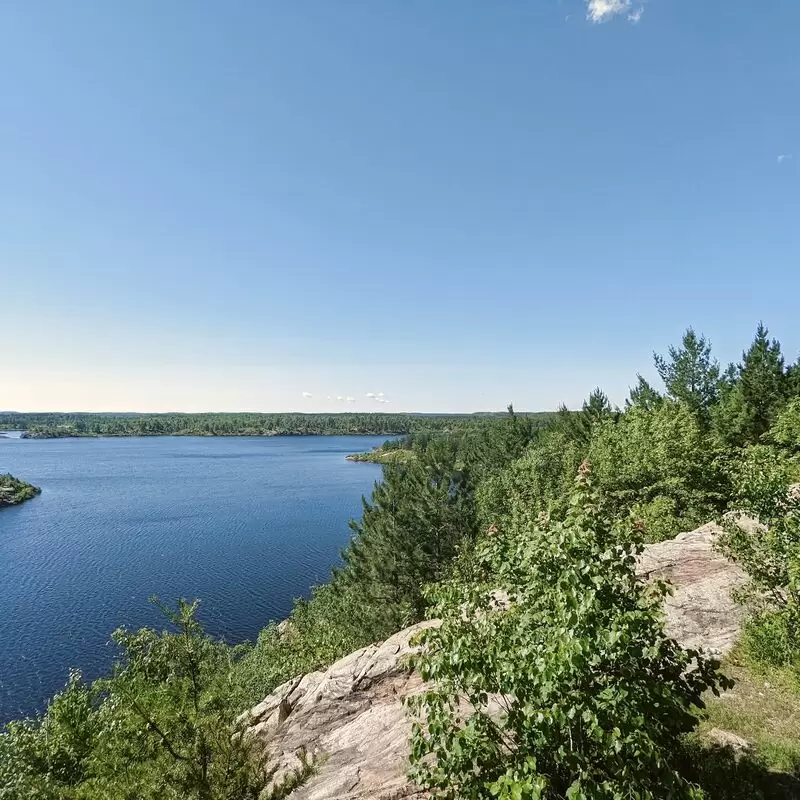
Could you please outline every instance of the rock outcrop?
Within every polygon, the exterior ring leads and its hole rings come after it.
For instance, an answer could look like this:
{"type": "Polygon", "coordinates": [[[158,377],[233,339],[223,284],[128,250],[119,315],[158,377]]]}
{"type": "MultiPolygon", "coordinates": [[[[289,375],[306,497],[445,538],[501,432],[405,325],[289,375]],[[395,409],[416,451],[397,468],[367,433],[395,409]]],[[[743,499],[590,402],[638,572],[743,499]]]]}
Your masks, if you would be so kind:
{"type": "MultiPolygon", "coordinates": [[[[270,754],[276,770],[273,781],[276,785],[301,767],[304,754],[312,758],[316,766],[314,773],[288,796],[294,800],[394,800],[426,797],[406,781],[410,724],[402,699],[421,690],[423,681],[404,666],[404,657],[412,652],[410,641],[418,630],[438,624],[430,620],[400,632],[383,643],[366,647],[341,659],[325,671],[314,672],[285,683],[244,716],[250,732],[270,754]]],[[[730,591],[744,580],[741,571],[713,550],[713,540],[720,528],[708,525],[669,541],[648,546],[640,559],[639,572],[644,578],[659,577],[670,581],[676,590],[666,603],[668,632],[686,647],[710,649],[725,654],[732,646],[739,631],[740,615],[730,591]]]]}
{"type": "Polygon", "coordinates": [[[638,573],[647,578],[660,578],[670,582],[675,590],[665,603],[667,633],[687,648],[702,649],[724,655],[732,648],[739,634],[741,623],[741,609],[732,599],[732,591],[744,582],[745,577],[742,571],[713,549],[714,538],[722,530],[717,524],[710,523],[694,531],[680,534],[674,539],[648,546],[640,558],[638,573]]]}
{"type": "Polygon", "coordinates": [[[312,758],[317,767],[315,773],[289,796],[295,800],[390,800],[425,796],[408,785],[406,778],[410,725],[402,699],[422,688],[421,678],[403,666],[404,658],[412,652],[410,641],[416,632],[437,623],[429,620],[399,632],[381,644],[367,646],[339,660],[325,671],[318,671],[284,683],[245,716],[251,734],[259,739],[270,754],[277,769],[272,779],[275,786],[302,767],[303,754],[312,758]]]}

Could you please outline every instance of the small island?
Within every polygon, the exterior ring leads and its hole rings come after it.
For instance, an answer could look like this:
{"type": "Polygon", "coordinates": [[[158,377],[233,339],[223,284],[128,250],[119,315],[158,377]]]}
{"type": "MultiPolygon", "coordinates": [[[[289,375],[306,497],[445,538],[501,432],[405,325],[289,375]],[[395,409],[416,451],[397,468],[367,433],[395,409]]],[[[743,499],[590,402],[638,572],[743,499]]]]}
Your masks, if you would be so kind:
{"type": "Polygon", "coordinates": [[[41,489],[18,479],[10,474],[0,475],[0,508],[19,504],[36,496],[41,493],[41,489]]]}

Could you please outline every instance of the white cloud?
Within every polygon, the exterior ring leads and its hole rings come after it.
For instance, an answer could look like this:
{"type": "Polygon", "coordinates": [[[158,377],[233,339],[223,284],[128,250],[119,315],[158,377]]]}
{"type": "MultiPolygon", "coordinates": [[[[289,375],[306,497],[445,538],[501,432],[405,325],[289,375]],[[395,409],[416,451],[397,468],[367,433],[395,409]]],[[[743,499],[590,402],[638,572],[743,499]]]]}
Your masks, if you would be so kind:
{"type": "Polygon", "coordinates": [[[372,392],[367,392],[366,395],[367,398],[376,398],[376,393],[372,392]]]}
{"type": "Polygon", "coordinates": [[[338,401],[344,401],[346,398],[343,396],[340,395],[336,397],[337,402],[338,401]]]}
{"type": "Polygon", "coordinates": [[[355,402],[355,398],[350,396],[348,396],[345,398],[347,403],[353,403],[355,402]]]}
{"type": "Polygon", "coordinates": [[[384,396],[386,395],[382,392],[378,392],[375,396],[378,398],[386,397],[384,396]]]}
{"type": "Polygon", "coordinates": [[[631,22],[638,22],[641,17],[643,12],[643,8],[633,9],[633,0],[588,0],[587,7],[587,18],[593,22],[598,23],[604,22],[609,20],[616,16],[622,15],[626,15],[631,22]]]}
{"type": "Polygon", "coordinates": [[[329,394],[326,399],[329,401],[333,399],[332,398],[329,394]]]}
{"type": "Polygon", "coordinates": [[[305,391],[302,392],[302,397],[308,399],[308,398],[312,398],[312,393],[305,391]]]}
{"type": "Polygon", "coordinates": [[[779,165],[784,163],[785,161],[792,160],[793,156],[790,154],[780,154],[777,158],[777,162],[779,165]]]}
{"type": "Polygon", "coordinates": [[[382,403],[387,403],[391,402],[387,399],[378,397],[377,399],[376,397],[377,402],[382,403]]]}

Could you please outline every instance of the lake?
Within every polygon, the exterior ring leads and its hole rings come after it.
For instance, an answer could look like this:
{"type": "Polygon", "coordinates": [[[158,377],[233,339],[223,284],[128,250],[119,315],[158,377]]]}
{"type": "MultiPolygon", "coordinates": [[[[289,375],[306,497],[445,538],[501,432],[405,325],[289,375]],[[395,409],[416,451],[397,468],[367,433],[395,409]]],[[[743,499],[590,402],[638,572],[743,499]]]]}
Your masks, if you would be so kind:
{"type": "Polygon", "coordinates": [[[90,680],[108,669],[116,653],[108,638],[116,627],[162,626],[159,614],[147,601],[152,594],[170,602],[179,597],[202,599],[199,617],[210,633],[232,643],[254,638],[267,621],[287,616],[295,596],[307,596],[310,585],[326,581],[350,535],[348,519],[361,517],[361,495],[368,495],[381,470],[376,464],[346,462],[344,456],[380,444],[386,437],[258,437],[214,438],[134,438],[29,440],[0,437],[0,469],[41,487],[42,495],[19,506],[0,510],[0,722],[42,710],[46,699],[65,684],[69,667],[79,667],[90,680]]]}

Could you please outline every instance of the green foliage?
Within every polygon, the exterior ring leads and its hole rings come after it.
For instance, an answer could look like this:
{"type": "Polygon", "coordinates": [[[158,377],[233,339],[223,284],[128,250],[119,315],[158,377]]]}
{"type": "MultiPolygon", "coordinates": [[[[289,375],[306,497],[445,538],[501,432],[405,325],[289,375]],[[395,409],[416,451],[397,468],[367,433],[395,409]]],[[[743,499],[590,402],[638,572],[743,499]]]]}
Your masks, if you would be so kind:
{"type": "Polygon", "coordinates": [[[793,398],[800,397],[800,357],[798,360],[787,369],[787,391],[789,396],[793,398]]]}
{"type": "Polygon", "coordinates": [[[648,410],[640,406],[633,406],[614,424],[607,422],[597,428],[588,451],[596,479],[613,514],[622,519],[635,512],[651,524],[646,532],[649,539],[669,537],[707,521],[723,508],[727,500],[726,480],[716,452],[699,419],[685,403],[666,400],[648,410]],[[669,514],[656,521],[657,512],[669,514]]]}
{"type": "Polygon", "coordinates": [[[16,478],[10,474],[0,475],[0,508],[7,506],[16,505],[34,497],[42,491],[39,488],[26,483],[16,478]]]}
{"type": "Polygon", "coordinates": [[[736,474],[737,493],[733,504],[737,512],[725,520],[725,532],[718,542],[720,549],[746,571],[750,580],[742,596],[753,612],[747,631],[752,647],[765,659],[774,663],[800,666],[800,497],[796,491],[790,492],[789,486],[797,474],[798,463],[767,446],[757,445],[748,448],[736,474]],[[741,524],[740,512],[748,515],[755,520],[755,524],[741,524]]]}
{"type": "Polygon", "coordinates": [[[771,441],[787,450],[791,453],[800,454],[800,397],[793,399],[779,414],[776,421],[769,434],[771,441]]]}
{"type": "MultiPolygon", "coordinates": [[[[482,424],[492,417],[481,415],[454,414],[450,415],[359,413],[314,414],[294,413],[265,414],[261,413],[165,414],[125,414],[47,413],[25,414],[0,412],[0,430],[23,430],[26,438],[51,438],[97,436],[150,436],[173,435],[206,436],[335,435],[389,435],[435,433],[451,433],[482,424]]],[[[547,413],[526,415],[533,422],[550,417],[547,413]]]]}
{"type": "Polygon", "coordinates": [[[595,426],[612,418],[614,414],[609,399],[601,389],[597,386],[583,404],[580,412],[571,412],[563,405],[559,408],[557,420],[557,424],[565,433],[570,440],[574,441],[580,445],[585,446],[589,443],[595,426]]]}
{"type": "Polygon", "coordinates": [[[580,444],[572,439],[561,428],[555,428],[542,433],[521,457],[502,470],[484,480],[477,488],[476,499],[479,527],[485,529],[492,524],[503,526],[508,521],[512,508],[524,504],[538,512],[557,514],[566,510],[565,498],[569,492],[577,469],[585,453],[580,444]]]}
{"type": "Polygon", "coordinates": [[[768,331],[763,324],[759,324],[754,341],[743,355],[742,363],[735,367],[732,385],[725,393],[714,415],[715,429],[724,442],[730,446],[741,446],[758,443],[774,422],[788,395],[788,379],[784,369],[784,361],[779,343],[776,339],[769,340],[768,331]]]}
{"type": "Polygon", "coordinates": [[[277,686],[294,676],[325,667],[339,658],[370,643],[379,637],[374,635],[374,621],[369,607],[356,590],[331,583],[314,588],[311,600],[297,600],[288,620],[279,625],[272,623],[262,630],[255,645],[249,650],[237,665],[236,683],[240,688],[245,699],[244,706],[251,706],[261,700],[277,686]]]}
{"type": "Polygon", "coordinates": [[[668,397],[685,405],[694,414],[703,421],[707,421],[711,409],[718,399],[722,380],[718,362],[711,357],[711,344],[702,336],[698,336],[690,326],[685,333],[680,347],[670,346],[667,357],[654,353],[655,366],[666,388],[668,397]]]}
{"type": "Polygon", "coordinates": [[[703,796],[675,770],[681,737],[697,725],[692,709],[702,705],[700,694],[729,684],[701,654],[683,650],[663,633],[661,603],[666,590],[663,584],[642,585],[635,576],[634,563],[639,546],[617,544],[630,535],[620,535],[603,516],[584,465],[565,521],[538,525],[529,506],[514,507],[510,527],[500,532],[493,528],[481,542],[477,557],[485,571],[485,583],[449,583],[439,591],[435,609],[443,625],[422,632],[423,649],[415,662],[423,678],[434,682],[435,687],[410,701],[418,716],[412,731],[413,778],[444,798],[586,798],[678,798],[703,796]],[[497,594],[488,587],[498,587],[506,592],[508,609],[499,612],[497,594]]]}
{"type": "Polygon", "coordinates": [[[344,567],[336,576],[337,583],[358,587],[373,617],[371,626],[376,636],[387,635],[424,615],[427,604],[422,592],[423,585],[441,580],[460,545],[474,534],[474,512],[469,478],[464,471],[455,469],[451,460],[428,456],[425,460],[418,459],[407,464],[384,468],[384,481],[377,485],[370,502],[365,501],[362,521],[352,523],[354,537],[343,555],[344,567]]]}
{"type": "Polygon", "coordinates": [[[242,692],[233,680],[238,652],[206,637],[195,618],[196,604],[180,603],[176,612],[165,610],[174,629],[171,633],[144,629],[134,633],[120,629],[113,635],[123,654],[112,675],[87,688],[74,673],[66,689],[54,698],[43,718],[8,725],[6,735],[0,738],[0,797],[4,800],[52,799],[67,800],[256,800],[266,781],[262,763],[255,757],[234,721],[242,700],[242,692]]]}
{"type": "Polygon", "coordinates": [[[683,515],[675,498],[662,495],[659,495],[648,501],[636,503],[631,507],[631,514],[635,520],[639,521],[646,541],[651,542],[663,541],[675,537],[679,529],[695,527],[695,523],[699,516],[696,512],[688,519],[683,515]]]}
{"type": "Polygon", "coordinates": [[[100,728],[92,690],[82,681],[80,673],[73,671],[64,690],[54,696],[42,718],[9,723],[4,733],[0,734],[0,800],[55,800],[72,796],[71,792],[88,776],[90,758],[97,742],[100,728]]]}
{"type": "Polygon", "coordinates": [[[648,381],[639,374],[637,376],[637,384],[630,390],[629,397],[626,401],[626,409],[635,408],[641,408],[647,411],[653,410],[657,406],[663,401],[663,397],[657,390],[652,387],[648,381]]]}

